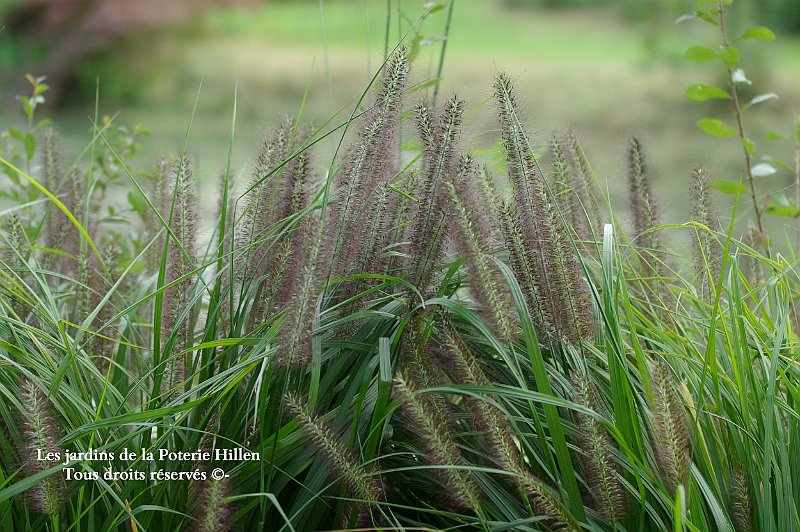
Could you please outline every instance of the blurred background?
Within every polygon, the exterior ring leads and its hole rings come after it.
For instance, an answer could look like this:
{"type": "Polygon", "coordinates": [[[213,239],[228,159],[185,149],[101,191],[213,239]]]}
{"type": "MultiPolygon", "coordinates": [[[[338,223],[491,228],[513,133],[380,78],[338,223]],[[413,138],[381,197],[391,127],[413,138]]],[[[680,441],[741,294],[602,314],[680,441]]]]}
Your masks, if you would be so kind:
{"type": "MultiPolygon", "coordinates": [[[[468,148],[490,150],[497,145],[498,135],[491,95],[492,74],[507,69],[516,80],[535,145],[544,149],[554,130],[576,129],[596,172],[608,186],[614,203],[625,212],[625,147],[631,132],[643,136],[667,222],[686,220],[688,175],[695,163],[705,164],[716,178],[737,180],[742,167],[741,148],[734,139],[711,139],[694,125],[704,115],[733,120],[728,101],[691,102],[682,93],[691,83],[726,84],[722,64],[693,64],[683,56],[688,45],[717,46],[720,36],[701,22],[675,20],[695,6],[696,0],[263,0],[0,0],[0,129],[26,122],[15,96],[29,90],[24,74],[46,75],[51,88],[38,116],[54,118],[64,136],[68,154],[76,154],[89,142],[95,109],[128,126],[142,125],[151,135],[140,138],[140,171],[164,154],[175,153],[181,145],[199,92],[189,145],[210,194],[215,193],[214,178],[225,168],[235,91],[239,97],[234,158],[237,170],[247,171],[262,137],[285,116],[299,113],[316,125],[343,123],[387,52],[403,37],[416,53],[412,72],[419,89],[408,100],[431,97],[442,53],[446,43],[439,98],[455,92],[467,100],[470,116],[465,136],[468,148]]],[[[794,115],[800,112],[800,0],[737,0],[729,12],[732,35],[753,24],[766,24],[779,35],[773,43],[742,42],[742,66],[753,85],[744,87],[744,98],[773,91],[780,97],[754,107],[747,118],[750,136],[759,141],[759,153],[790,162],[794,156],[794,115]],[[782,140],[763,140],[770,132],[785,136],[782,140]]],[[[765,179],[764,191],[791,187],[793,177],[789,169],[782,169],[765,179]]],[[[330,161],[318,156],[319,173],[323,175],[330,161]]]]}

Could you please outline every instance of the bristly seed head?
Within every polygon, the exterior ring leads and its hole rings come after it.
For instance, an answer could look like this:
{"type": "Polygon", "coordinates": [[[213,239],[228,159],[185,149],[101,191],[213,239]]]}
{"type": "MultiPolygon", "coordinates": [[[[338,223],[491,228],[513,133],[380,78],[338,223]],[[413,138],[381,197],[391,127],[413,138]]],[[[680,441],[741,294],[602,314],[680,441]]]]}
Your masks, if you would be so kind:
{"type": "MultiPolygon", "coordinates": [[[[614,523],[624,520],[626,515],[625,493],[619,478],[618,468],[613,457],[613,445],[610,437],[600,422],[590,415],[576,412],[576,426],[581,457],[587,482],[594,507],[610,522],[614,523]]],[[[599,410],[594,387],[586,376],[575,374],[573,378],[575,402],[596,412],[599,410]]]]}
{"type": "Polygon", "coordinates": [[[514,189],[512,208],[507,208],[504,223],[504,233],[511,257],[512,267],[528,298],[527,303],[539,326],[537,332],[544,345],[553,349],[561,339],[579,346],[583,340],[589,340],[593,334],[590,303],[582,270],[568,233],[568,228],[534,158],[520,114],[509,75],[502,73],[495,80],[495,94],[499,112],[503,144],[505,148],[509,179],[514,189]]]}
{"type": "Polygon", "coordinates": [[[647,268],[647,273],[651,275],[659,274],[660,268],[662,246],[657,232],[646,232],[660,225],[660,219],[656,202],[651,190],[650,178],[642,144],[638,137],[633,136],[630,140],[628,155],[628,174],[631,210],[633,218],[634,229],[639,247],[648,251],[652,258],[646,262],[656,264],[647,268]]]}
{"type": "Polygon", "coordinates": [[[690,213],[691,219],[707,227],[709,229],[695,228],[696,236],[693,240],[695,272],[699,281],[699,290],[700,296],[707,299],[713,294],[713,285],[716,281],[716,276],[721,260],[719,245],[711,233],[719,223],[718,216],[714,209],[711,194],[710,179],[708,174],[702,167],[698,166],[691,172],[690,195],[691,200],[690,213]]]}
{"type": "Polygon", "coordinates": [[[730,497],[730,513],[736,532],[751,532],[753,529],[753,504],[750,492],[749,481],[747,473],[743,470],[739,468],[734,468],[731,474],[729,493],[730,497]]]}
{"type": "Polygon", "coordinates": [[[417,394],[415,384],[398,372],[394,380],[394,393],[402,402],[403,408],[419,431],[422,445],[428,458],[432,464],[441,467],[438,474],[446,485],[453,503],[459,508],[478,509],[480,505],[480,497],[478,489],[468,471],[449,467],[461,465],[466,463],[448,431],[445,422],[437,416],[435,410],[427,403],[426,399],[417,394]]]}
{"type": "MultiPolygon", "coordinates": [[[[21,424],[26,447],[24,454],[28,457],[25,463],[25,474],[30,476],[57,466],[59,461],[38,460],[38,453],[57,453],[63,456],[63,452],[57,445],[60,431],[53,417],[49,401],[38,385],[26,377],[22,379],[20,384],[21,424]]],[[[27,493],[27,501],[32,510],[53,517],[60,513],[64,498],[65,487],[63,477],[59,471],[38,482],[27,493]]]]}
{"type": "Polygon", "coordinates": [[[328,423],[313,413],[304,398],[294,393],[290,393],[284,396],[286,404],[292,414],[298,421],[301,429],[308,435],[312,442],[323,455],[334,470],[344,481],[348,487],[353,497],[358,499],[361,506],[362,518],[369,513],[376,503],[384,499],[383,489],[374,472],[359,464],[352,452],[346,447],[328,423]]]}
{"type": "Polygon", "coordinates": [[[660,475],[670,496],[674,496],[678,485],[688,486],[692,457],[691,434],[682,403],[671,381],[669,368],[663,363],[654,364],[652,379],[654,398],[654,402],[651,407],[654,416],[653,437],[653,446],[660,475]]]}

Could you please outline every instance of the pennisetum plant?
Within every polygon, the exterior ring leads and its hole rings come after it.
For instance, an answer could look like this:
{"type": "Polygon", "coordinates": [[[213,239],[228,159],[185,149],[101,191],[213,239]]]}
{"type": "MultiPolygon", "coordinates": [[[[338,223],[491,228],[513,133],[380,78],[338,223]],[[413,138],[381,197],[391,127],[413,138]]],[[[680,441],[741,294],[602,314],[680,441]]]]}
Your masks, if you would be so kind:
{"type": "MultiPolygon", "coordinates": [[[[553,494],[551,489],[531,472],[522,455],[515,439],[514,433],[504,413],[487,401],[495,397],[477,398],[467,396],[464,400],[469,412],[473,418],[476,429],[485,437],[490,456],[499,467],[511,474],[516,486],[527,496],[527,501],[537,517],[542,519],[554,530],[578,530],[577,524],[553,494]]],[[[473,386],[489,386],[490,382],[485,375],[480,364],[462,337],[450,324],[446,324],[441,357],[455,383],[473,386]]]]}
{"type": "Polygon", "coordinates": [[[575,196],[579,206],[579,210],[576,214],[576,218],[581,218],[575,222],[585,231],[584,238],[589,239],[596,238],[602,227],[603,221],[602,213],[592,180],[591,169],[580,138],[574,130],[569,130],[564,137],[567,148],[569,166],[573,175],[572,179],[575,196]]]}
{"type": "Polygon", "coordinates": [[[463,255],[467,258],[471,281],[470,286],[476,300],[486,312],[487,319],[499,338],[507,342],[512,340],[515,334],[515,327],[511,317],[511,303],[507,294],[503,289],[502,280],[490,254],[491,248],[491,221],[487,216],[481,203],[475,173],[474,162],[470,156],[463,156],[460,161],[457,175],[446,180],[446,188],[452,203],[452,208],[457,236],[456,244],[463,255]]]}
{"type": "Polygon", "coordinates": [[[300,244],[296,256],[287,271],[284,282],[294,290],[286,304],[286,318],[281,330],[281,345],[275,360],[277,365],[292,368],[305,367],[311,359],[314,318],[316,314],[318,300],[324,289],[324,282],[320,276],[328,256],[323,246],[323,223],[317,215],[309,215],[303,219],[302,224],[295,237],[300,244]]]}
{"type": "MultiPolygon", "coordinates": [[[[190,490],[191,499],[190,503],[193,508],[193,514],[194,520],[187,524],[185,531],[212,532],[226,532],[233,529],[232,517],[233,509],[226,499],[230,494],[230,480],[227,476],[219,479],[212,475],[212,466],[219,465],[213,460],[210,464],[201,462],[195,464],[195,469],[206,474],[206,480],[194,480],[191,485],[190,490]]],[[[199,444],[198,449],[213,455],[216,441],[216,433],[218,421],[218,413],[214,412],[211,416],[199,444]]]]}
{"type": "Polygon", "coordinates": [[[744,470],[738,468],[734,468],[731,473],[729,492],[730,492],[730,510],[733,524],[737,532],[750,532],[754,530],[753,521],[753,509],[748,477],[744,470]]]}
{"type": "MultiPolygon", "coordinates": [[[[621,483],[617,466],[613,456],[614,448],[610,437],[600,422],[591,415],[580,412],[576,414],[576,428],[583,467],[592,502],[596,510],[600,512],[606,520],[613,523],[623,521],[626,516],[625,492],[621,483]]],[[[573,377],[575,403],[597,412],[599,407],[593,386],[587,376],[576,374],[573,377]]]]}
{"type": "Polygon", "coordinates": [[[335,179],[334,188],[336,195],[328,228],[330,233],[327,237],[332,255],[331,267],[335,273],[347,274],[355,267],[372,264],[380,247],[377,239],[384,238],[377,230],[376,224],[387,223],[374,215],[375,207],[380,207],[383,203],[395,201],[395,195],[385,195],[386,185],[399,170],[397,133],[403,95],[409,72],[408,49],[400,48],[391,55],[384,66],[383,76],[378,93],[372,105],[366,109],[358,140],[349,149],[346,161],[335,179]]]}
{"type": "Polygon", "coordinates": [[[416,118],[418,131],[423,145],[424,170],[417,185],[416,196],[418,201],[415,213],[412,217],[413,222],[408,229],[408,279],[424,294],[428,294],[442,257],[450,220],[447,214],[447,196],[444,189],[447,176],[457,174],[457,147],[463,115],[464,101],[452,96],[445,104],[440,114],[421,101],[416,107],[416,118]]]}
{"type": "Polygon", "coordinates": [[[658,276],[662,270],[663,254],[663,248],[660,235],[652,230],[661,224],[655,197],[651,189],[651,180],[642,142],[638,137],[634,136],[630,139],[628,151],[628,173],[629,193],[634,232],[636,238],[637,246],[645,253],[641,254],[643,261],[643,276],[658,276]]]}
{"type": "MultiPolygon", "coordinates": [[[[261,144],[245,193],[230,203],[220,200],[216,238],[203,239],[188,157],[159,163],[149,188],[105,128],[95,139],[104,155],[89,162],[101,165],[115,151],[115,171],[84,169],[83,160],[62,169],[56,132],[45,130],[34,158],[9,134],[0,138],[17,142],[0,179],[23,192],[0,197],[4,241],[0,277],[0,367],[0,434],[0,529],[86,530],[123,527],[138,530],[317,529],[368,527],[388,529],[653,530],[797,530],[797,425],[800,373],[794,359],[798,339],[785,314],[798,297],[796,266],[791,260],[770,260],[763,232],[725,242],[739,249],[723,278],[717,223],[706,170],[694,170],[691,219],[697,241],[695,266],[672,250],[658,216],[641,142],[629,145],[629,173],[636,246],[652,268],[626,260],[616,243],[622,231],[574,132],[554,137],[544,173],[530,141],[510,76],[501,73],[493,83],[504,158],[496,168],[488,167],[480,151],[465,153],[460,139],[466,104],[456,97],[424,100],[412,110],[402,108],[416,46],[387,55],[375,90],[357,117],[313,131],[287,119],[261,144]],[[35,450],[86,449],[150,451],[212,449],[211,439],[226,449],[241,445],[261,455],[231,466],[231,479],[184,482],[145,480],[83,482],[70,494],[54,460],[31,460],[35,450]],[[324,182],[313,170],[325,138],[356,123],[357,135],[324,182]],[[652,311],[649,292],[630,288],[648,274],[676,295],[669,316],[652,311]],[[86,182],[102,189],[115,174],[138,188],[124,206],[125,194],[92,194],[92,206],[83,201],[86,182]],[[417,158],[400,139],[404,117],[413,113],[422,147],[417,158]],[[684,287],[696,284],[703,297],[716,296],[710,320],[705,306],[686,304],[684,287]],[[47,188],[47,216],[43,219],[30,187],[11,183],[15,178],[47,188]],[[675,256],[675,279],[661,274],[666,253],[675,256]],[[143,218],[146,237],[135,224],[122,224],[133,209],[143,218]],[[90,216],[103,196],[111,217],[90,216]],[[91,361],[113,361],[102,379],[91,361]],[[596,295],[595,309],[589,309],[589,288],[596,295]]],[[[110,460],[111,464],[154,473],[159,459],[110,460]]],[[[214,464],[170,459],[167,465],[208,471],[214,464]]],[[[224,196],[231,201],[232,162],[226,169],[224,196]]],[[[711,52],[713,57],[733,59],[728,47],[711,52]]]]}

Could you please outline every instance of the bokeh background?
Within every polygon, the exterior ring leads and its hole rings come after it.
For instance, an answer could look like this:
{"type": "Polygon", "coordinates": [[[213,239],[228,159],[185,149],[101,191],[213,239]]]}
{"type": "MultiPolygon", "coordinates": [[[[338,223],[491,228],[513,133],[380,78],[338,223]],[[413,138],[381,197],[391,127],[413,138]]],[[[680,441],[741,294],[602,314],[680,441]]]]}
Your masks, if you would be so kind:
{"type": "MultiPolygon", "coordinates": [[[[721,101],[692,102],[682,95],[690,83],[726,84],[722,65],[693,64],[683,56],[688,45],[716,46],[719,36],[699,21],[675,21],[692,8],[695,1],[665,0],[293,0],[0,0],[0,129],[25,122],[14,96],[27,90],[24,74],[47,75],[52,88],[39,115],[54,118],[65,138],[68,153],[77,154],[91,139],[91,121],[98,112],[130,127],[141,124],[151,135],[140,138],[139,170],[180,148],[199,92],[189,143],[208,197],[217,192],[213,180],[225,168],[235,94],[238,90],[234,166],[245,174],[262,137],[285,116],[299,113],[316,125],[343,123],[387,52],[402,38],[418,52],[413,66],[414,82],[423,86],[408,99],[430,97],[442,52],[447,35],[439,98],[455,92],[467,100],[470,115],[465,140],[471,149],[491,150],[499,140],[490,96],[493,73],[507,69],[516,79],[536,146],[544,149],[554,130],[576,129],[598,175],[608,187],[616,209],[625,213],[625,145],[631,132],[644,137],[657,193],[663,199],[666,222],[682,221],[686,218],[688,174],[695,163],[705,164],[716,178],[737,180],[742,167],[741,149],[734,139],[712,139],[697,129],[694,122],[707,115],[733,120],[730,106],[721,101]]],[[[729,12],[732,35],[753,24],[768,24],[779,36],[774,42],[742,42],[742,65],[753,85],[744,87],[745,97],[774,91],[780,97],[753,108],[748,114],[749,136],[759,141],[760,154],[792,162],[794,155],[794,116],[800,112],[800,0],[737,0],[729,12]],[[771,131],[788,137],[781,140],[761,140],[771,131]]],[[[763,181],[763,192],[790,189],[794,178],[787,168],[763,181]]],[[[316,163],[321,175],[329,166],[324,153],[334,145],[324,147],[316,163]]]]}

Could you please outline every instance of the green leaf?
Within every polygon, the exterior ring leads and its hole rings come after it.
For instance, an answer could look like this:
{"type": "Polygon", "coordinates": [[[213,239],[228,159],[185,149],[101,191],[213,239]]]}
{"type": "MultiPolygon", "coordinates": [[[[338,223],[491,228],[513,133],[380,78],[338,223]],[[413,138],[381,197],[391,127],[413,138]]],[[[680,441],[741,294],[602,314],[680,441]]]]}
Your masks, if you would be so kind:
{"type": "Polygon", "coordinates": [[[719,26],[719,22],[714,16],[718,10],[713,9],[708,12],[701,10],[697,12],[697,16],[706,22],[710,24],[715,26],[719,26]]]}
{"type": "Polygon", "coordinates": [[[750,39],[754,39],[764,41],[771,41],[776,38],[775,34],[769,28],[762,26],[756,26],[748,29],[739,37],[734,40],[737,41],[750,39]]]}
{"type": "Polygon", "coordinates": [[[735,181],[723,180],[716,180],[711,184],[711,188],[721,193],[725,194],[734,195],[738,195],[745,194],[747,191],[745,187],[740,183],[735,181]]]}
{"type": "Polygon", "coordinates": [[[783,140],[787,139],[787,136],[782,134],[772,132],[764,135],[764,140],[769,141],[779,140],[783,140]]]}
{"type": "Polygon", "coordinates": [[[47,91],[49,89],[49,85],[45,83],[40,83],[35,86],[34,91],[34,95],[40,95],[47,91]]]}
{"type": "Polygon", "coordinates": [[[692,61],[699,62],[705,62],[710,61],[714,59],[718,56],[718,53],[711,49],[706,47],[696,46],[692,46],[686,50],[685,54],[686,58],[692,61]]]}
{"type": "Polygon", "coordinates": [[[720,58],[722,59],[726,66],[732,69],[738,65],[740,59],[740,55],[739,50],[732,46],[728,46],[721,49],[719,53],[720,58]]]}
{"type": "Polygon", "coordinates": [[[142,193],[137,190],[130,190],[127,196],[128,202],[133,210],[138,214],[144,218],[147,214],[148,208],[147,202],[142,193]]]}
{"type": "Polygon", "coordinates": [[[795,204],[791,204],[786,206],[782,206],[775,203],[770,202],[767,206],[764,212],[767,214],[778,217],[784,217],[795,218],[800,217],[800,208],[795,204]]]}
{"type": "Polygon", "coordinates": [[[36,143],[36,138],[33,134],[29,133],[25,135],[24,142],[25,150],[27,159],[30,160],[32,159],[35,153],[37,141],[36,143]]]}
{"type": "Polygon", "coordinates": [[[414,93],[439,84],[441,80],[438,76],[428,80],[424,82],[414,86],[409,89],[409,92],[414,93]]]}
{"type": "Polygon", "coordinates": [[[712,118],[703,118],[705,119],[698,120],[696,124],[700,129],[713,136],[726,138],[727,137],[732,137],[736,134],[736,130],[721,120],[712,118]]]}
{"type": "Polygon", "coordinates": [[[24,134],[19,130],[16,128],[12,127],[8,129],[8,131],[9,135],[13,138],[21,143],[24,143],[24,134]]]}
{"type": "Polygon", "coordinates": [[[700,84],[692,84],[685,90],[684,95],[691,100],[699,101],[703,101],[714,98],[723,99],[730,99],[728,92],[716,86],[700,84]]]}
{"type": "Polygon", "coordinates": [[[756,152],[756,144],[748,138],[746,137],[742,139],[742,144],[748,156],[752,157],[756,152]]]}
{"type": "Polygon", "coordinates": [[[426,2],[423,7],[427,10],[427,16],[441,10],[444,9],[445,5],[439,2],[426,2]]]}
{"type": "Polygon", "coordinates": [[[27,117],[30,118],[33,116],[33,107],[30,102],[29,98],[19,95],[16,98],[21,104],[27,117]]]}

